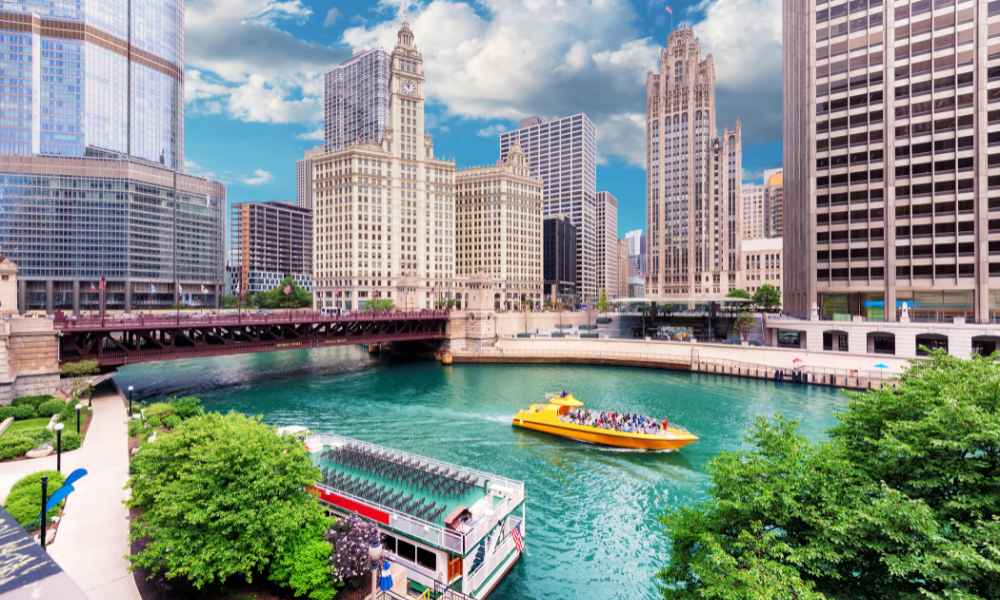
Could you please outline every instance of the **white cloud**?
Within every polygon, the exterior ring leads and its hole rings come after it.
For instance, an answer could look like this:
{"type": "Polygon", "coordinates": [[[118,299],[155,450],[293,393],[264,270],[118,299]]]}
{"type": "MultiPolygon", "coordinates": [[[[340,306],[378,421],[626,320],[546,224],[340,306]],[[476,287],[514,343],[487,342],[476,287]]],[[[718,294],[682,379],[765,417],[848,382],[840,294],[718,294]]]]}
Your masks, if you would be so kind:
{"type": "Polygon", "coordinates": [[[325,141],[325,131],[323,127],[321,127],[296,135],[297,139],[309,141],[325,141]]]}
{"type": "Polygon", "coordinates": [[[510,129],[507,125],[499,123],[495,123],[481,129],[477,133],[478,137],[490,138],[497,137],[510,129]]]}
{"type": "Polygon", "coordinates": [[[713,54],[717,76],[717,102],[720,127],[729,127],[738,118],[742,118],[745,140],[752,142],[780,141],[781,137],[782,117],[782,0],[703,0],[698,6],[705,18],[694,26],[694,31],[701,41],[705,50],[713,54]]]}
{"type": "MultiPolygon", "coordinates": [[[[599,128],[601,160],[613,155],[635,164],[643,164],[644,138],[640,119],[637,128],[635,114],[644,112],[645,74],[655,67],[658,51],[651,39],[639,37],[633,24],[637,16],[629,0],[590,0],[570,3],[565,0],[480,0],[481,12],[458,0],[434,0],[421,6],[404,0],[382,0],[381,4],[393,17],[377,25],[348,28],[343,40],[355,49],[377,46],[393,48],[400,21],[410,19],[417,45],[424,54],[428,96],[455,116],[492,121],[499,119],[514,121],[533,115],[550,117],[586,112],[599,128]]],[[[492,133],[489,125],[481,133],[492,133]]]]}
{"type": "Polygon", "coordinates": [[[323,23],[324,27],[332,27],[337,21],[341,15],[341,13],[339,9],[335,7],[328,9],[323,23]]]}
{"type": "Polygon", "coordinates": [[[252,175],[243,179],[242,178],[242,183],[253,187],[265,185],[273,180],[273,174],[266,170],[262,169],[256,169],[252,175]]]}
{"type": "Polygon", "coordinates": [[[272,123],[319,123],[322,119],[322,74],[350,54],[345,50],[304,41],[279,28],[284,23],[304,23],[314,12],[300,0],[189,0],[186,17],[187,29],[186,49],[187,63],[186,101],[194,112],[224,111],[231,117],[245,121],[272,123]]]}

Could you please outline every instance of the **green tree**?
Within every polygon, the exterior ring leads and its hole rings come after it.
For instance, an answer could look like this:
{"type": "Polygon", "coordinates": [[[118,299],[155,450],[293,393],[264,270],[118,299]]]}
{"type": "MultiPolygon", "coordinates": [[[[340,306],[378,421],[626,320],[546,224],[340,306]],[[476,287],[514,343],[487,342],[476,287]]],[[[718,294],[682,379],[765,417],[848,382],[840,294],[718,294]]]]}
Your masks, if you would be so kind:
{"type": "Polygon", "coordinates": [[[753,297],[754,304],[766,311],[771,311],[781,306],[781,297],[779,289],[771,284],[765,283],[758,288],[753,297]]]}
{"type": "Polygon", "coordinates": [[[140,550],[129,557],[133,567],[144,568],[169,580],[181,578],[198,589],[211,585],[222,585],[235,576],[249,580],[262,576],[292,589],[295,596],[307,596],[314,600],[329,600],[335,592],[335,581],[329,566],[331,545],[323,538],[330,523],[319,503],[306,489],[317,481],[320,473],[300,441],[280,435],[256,419],[232,413],[196,416],[181,423],[176,429],[141,447],[131,465],[129,506],[138,510],[132,523],[131,538],[144,542],[140,550]]]}
{"type": "Polygon", "coordinates": [[[599,297],[597,304],[597,309],[599,313],[606,313],[609,308],[609,304],[606,292],[603,288],[600,292],[599,297]]]}
{"type": "Polygon", "coordinates": [[[745,289],[739,288],[733,288],[727,294],[728,298],[751,300],[751,295],[745,289]]]}
{"type": "Polygon", "coordinates": [[[286,275],[278,285],[271,290],[254,294],[251,298],[251,304],[257,307],[267,309],[285,309],[304,308],[312,306],[313,299],[311,293],[299,286],[291,275],[286,275]]]}
{"type": "Polygon", "coordinates": [[[740,336],[741,340],[745,342],[756,325],[756,320],[753,315],[747,312],[741,312],[733,324],[733,328],[740,336]]]}
{"type": "Polygon", "coordinates": [[[364,310],[380,312],[387,312],[394,309],[394,300],[387,298],[376,298],[364,302],[363,307],[364,310]]]}
{"type": "Polygon", "coordinates": [[[986,599],[1000,596],[1000,366],[988,359],[959,360],[937,351],[928,362],[913,367],[902,379],[898,388],[855,394],[828,441],[813,445],[797,433],[795,423],[779,418],[773,423],[760,420],[749,438],[751,450],[723,453],[710,464],[711,498],[704,503],[670,512],[663,520],[673,541],[670,562],[660,573],[662,597],[683,599],[886,598],[986,599]]]}
{"type": "Polygon", "coordinates": [[[222,308],[226,309],[237,308],[238,304],[238,300],[236,296],[227,294],[223,296],[222,301],[222,308]]]}

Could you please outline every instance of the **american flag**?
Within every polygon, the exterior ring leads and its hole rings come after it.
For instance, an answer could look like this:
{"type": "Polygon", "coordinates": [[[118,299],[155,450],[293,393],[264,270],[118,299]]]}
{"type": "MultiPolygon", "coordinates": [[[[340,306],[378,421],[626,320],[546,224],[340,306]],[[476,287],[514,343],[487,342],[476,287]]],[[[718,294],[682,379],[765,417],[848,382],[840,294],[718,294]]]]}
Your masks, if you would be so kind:
{"type": "Polygon", "coordinates": [[[665,7],[666,12],[672,15],[673,14],[672,7],[668,5],[668,6],[665,7]]]}
{"type": "Polygon", "coordinates": [[[517,524],[512,528],[510,533],[517,548],[519,552],[524,553],[524,542],[520,530],[520,524],[517,524]]]}

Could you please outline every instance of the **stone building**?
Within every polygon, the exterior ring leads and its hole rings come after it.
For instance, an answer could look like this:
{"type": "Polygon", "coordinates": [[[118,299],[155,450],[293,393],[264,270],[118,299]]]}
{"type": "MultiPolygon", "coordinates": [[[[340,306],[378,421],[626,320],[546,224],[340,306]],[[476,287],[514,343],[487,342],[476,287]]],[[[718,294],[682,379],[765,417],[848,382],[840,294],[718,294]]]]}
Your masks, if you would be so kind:
{"type": "Polygon", "coordinates": [[[682,298],[717,297],[738,286],[741,265],[740,248],[743,227],[741,190],[742,170],[742,136],[740,123],[719,134],[716,127],[715,72],[712,56],[702,57],[698,41],[690,27],[679,27],[671,35],[659,58],[659,71],[649,73],[646,86],[647,200],[647,221],[648,225],[646,293],[653,298],[682,298]]]}
{"type": "Polygon", "coordinates": [[[456,274],[458,278],[487,277],[493,289],[492,305],[497,310],[540,309],[543,301],[543,206],[543,181],[531,176],[525,155],[516,142],[506,157],[494,166],[461,170],[456,175],[455,203],[456,274]]]}
{"type": "Polygon", "coordinates": [[[781,290],[781,286],[783,255],[781,238],[758,238],[760,239],[744,240],[741,244],[741,252],[744,262],[742,276],[742,288],[753,295],[762,284],[769,284],[781,290]]]}
{"type": "Polygon", "coordinates": [[[596,230],[597,251],[596,256],[596,270],[598,293],[603,292],[609,300],[619,296],[618,268],[618,239],[617,235],[618,227],[617,217],[618,209],[618,201],[614,195],[609,192],[603,191],[597,193],[596,230]]]}
{"type": "MultiPolygon", "coordinates": [[[[431,308],[455,296],[455,162],[435,159],[432,139],[425,133],[423,60],[407,23],[398,32],[396,47],[389,56],[391,67],[385,92],[389,99],[388,125],[377,139],[367,136],[340,149],[319,148],[308,152],[304,158],[312,163],[314,283],[316,306],[356,309],[375,298],[392,299],[399,308],[431,308]]],[[[335,111],[326,118],[337,120],[336,107],[345,105],[327,102],[335,111]]]]}

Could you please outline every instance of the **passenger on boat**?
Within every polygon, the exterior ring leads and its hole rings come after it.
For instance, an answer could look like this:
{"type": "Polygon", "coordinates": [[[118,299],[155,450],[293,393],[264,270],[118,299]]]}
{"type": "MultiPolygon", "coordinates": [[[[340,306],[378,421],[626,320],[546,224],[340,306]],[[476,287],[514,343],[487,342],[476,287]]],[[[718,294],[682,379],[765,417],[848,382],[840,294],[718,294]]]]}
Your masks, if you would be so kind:
{"type": "Polygon", "coordinates": [[[588,426],[630,433],[637,433],[654,434],[668,427],[668,420],[659,422],[649,417],[630,413],[623,414],[615,412],[598,412],[587,409],[574,409],[561,417],[562,421],[588,426]]]}

